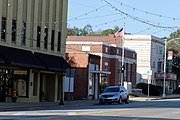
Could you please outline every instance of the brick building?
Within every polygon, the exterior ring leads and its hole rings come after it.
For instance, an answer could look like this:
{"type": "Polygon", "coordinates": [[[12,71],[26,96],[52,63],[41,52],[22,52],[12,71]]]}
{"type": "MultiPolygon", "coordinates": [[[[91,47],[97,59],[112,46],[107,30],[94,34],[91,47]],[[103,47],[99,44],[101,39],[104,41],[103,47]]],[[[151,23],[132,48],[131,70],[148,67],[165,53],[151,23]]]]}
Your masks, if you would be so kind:
{"type": "MultiPolygon", "coordinates": [[[[124,68],[125,68],[124,72],[121,72],[122,68],[122,53],[123,49],[120,45],[116,45],[121,42],[115,39],[111,36],[68,36],[66,40],[67,40],[66,45],[66,54],[70,54],[75,56],[86,53],[100,56],[100,63],[99,70],[90,71],[93,72],[99,73],[99,82],[100,88],[99,92],[101,92],[101,88],[105,86],[112,85],[119,85],[121,82],[121,78],[123,78],[123,82],[128,82],[135,86],[136,82],[136,56],[137,56],[135,51],[130,49],[124,48],[124,68]],[[114,42],[113,41],[117,43],[117,44],[110,44],[114,42]]],[[[82,56],[78,56],[79,61],[81,61],[79,65],[80,66],[76,66],[77,68],[84,64],[83,63],[88,61],[87,58],[86,58],[82,56]]],[[[74,89],[78,89],[75,86],[74,89]]],[[[91,94],[86,94],[88,95],[87,97],[91,94]]]]}

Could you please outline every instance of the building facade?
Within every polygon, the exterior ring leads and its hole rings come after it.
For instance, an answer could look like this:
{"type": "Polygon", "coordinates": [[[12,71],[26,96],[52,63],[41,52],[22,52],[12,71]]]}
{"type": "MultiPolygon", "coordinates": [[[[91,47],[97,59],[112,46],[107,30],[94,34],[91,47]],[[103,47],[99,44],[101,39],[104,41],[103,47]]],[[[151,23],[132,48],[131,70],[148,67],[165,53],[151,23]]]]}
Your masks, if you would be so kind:
{"type": "MultiPolygon", "coordinates": [[[[100,76],[100,69],[99,71],[100,63],[100,56],[94,55],[85,52],[83,53],[67,53],[67,60],[72,67],[73,67],[74,71],[74,82],[69,83],[73,86],[73,91],[69,91],[71,92],[71,100],[72,98],[75,99],[98,99],[99,92],[100,90],[99,86],[100,76]]],[[[67,92],[65,94],[68,100],[69,96],[70,97],[67,90],[67,92]]],[[[65,87],[68,86],[67,84],[65,87]]]]}
{"type": "MultiPolygon", "coordinates": [[[[100,88],[100,93],[103,88],[103,87],[111,85],[119,85],[122,83],[127,82],[133,85],[137,84],[136,83],[136,52],[133,50],[126,48],[124,48],[124,59],[123,58],[122,55],[123,50],[122,46],[108,43],[108,41],[117,41],[111,36],[68,36],[66,40],[67,40],[66,45],[66,52],[69,54],[80,54],[87,53],[100,56],[101,58],[100,62],[99,71],[97,70],[89,70],[93,73],[98,73],[100,74],[99,78],[100,88]],[[123,60],[124,60],[124,64],[123,71],[122,70],[122,61],[123,60]]],[[[82,61],[88,61],[83,57],[78,58],[82,61]]]]}
{"type": "Polygon", "coordinates": [[[65,75],[66,69],[68,65],[65,60],[65,51],[67,15],[68,0],[0,0],[0,61],[0,72],[1,74],[0,79],[0,101],[5,102],[10,100],[11,95],[12,91],[16,91],[18,96],[17,101],[29,102],[50,101],[57,101],[61,99],[63,102],[63,80],[65,75]]]}
{"type": "MultiPolygon", "coordinates": [[[[164,64],[165,44],[164,40],[154,36],[150,35],[125,35],[124,38],[124,46],[130,49],[134,49],[137,53],[137,83],[142,82],[148,83],[148,79],[151,80],[150,83],[156,85],[163,86],[164,82],[164,64]],[[148,70],[149,71],[152,70],[152,75],[147,75],[148,70]]],[[[175,89],[176,87],[177,75],[172,73],[170,73],[169,74],[168,69],[166,69],[166,73],[167,73],[165,78],[166,82],[166,88],[171,91],[170,89],[175,89]]]]}

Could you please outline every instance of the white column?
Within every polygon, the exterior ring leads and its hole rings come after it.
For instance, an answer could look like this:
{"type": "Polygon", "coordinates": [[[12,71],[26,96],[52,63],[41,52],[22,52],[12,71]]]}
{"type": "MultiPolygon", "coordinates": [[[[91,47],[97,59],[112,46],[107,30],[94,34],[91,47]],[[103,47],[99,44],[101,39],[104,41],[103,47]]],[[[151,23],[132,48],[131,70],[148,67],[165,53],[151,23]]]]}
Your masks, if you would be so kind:
{"type": "Polygon", "coordinates": [[[55,90],[54,97],[54,102],[58,101],[57,100],[58,88],[58,75],[59,74],[55,73],[55,85],[54,90],[55,88],[54,92],[55,90]]]}
{"type": "MultiPolygon", "coordinates": [[[[45,29],[46,15],[46,4],[47,0],[42,0],[42,20],[41,27],[42,25],[41,30],[41,36],[40,49],[43,50],[44,50],[44,33],[45,29]]],[[[46,27],[47,27],[47,26],[46,25],[46,27]]]]}
{"type": "Polygon", "coordinates": [[[32,71],[34,70],[30,69],[29,76],[29,98],[32,98],[33,96],[33,84],[34,80],[33,82],[34,78],[34,73],[32,71]]]}
{"type": "Polygon", "coordinates": [[[12,22],[13,8],[13,0],[8,0],[8,4],[7,8],[8,6],[7,11],[7,20],[6,33],[6,42],[9,44],[11,44],[12,32],[12,22]]]}
{"type": "Polygon", "coordinates": [[[38,100],[39,100],[40,93],[40,89],[39,90],[38,88],[40,88],[40,76],[40,72],[38,72],[37,85],[38,83],[37,88],[37,94],[38,100]]]}
{"type": "Polygon", "coordinates": [[[38,13],[39,9],[38,6],[39,8],[39,0],[35,0],[34,9],[34,24],[33,28],[34,26],[33,31],[33,48],[37,49],[36,44],[37,46],[37,32],[38,18],[39,16],[38,15],[39,11],[38,13]]]}
{"type": "Polygon", "coordinates": [[[68,0],[63,0],[65,1],[61,1],[63,2],[61,8],[62,6],[62,19],[59,21],[62,21],[62,26],[61,30],[60,30],[62,34],[61,35],[61,50],[60,48],[61,52],[61,53],[64,57],[65,55],[65,46],[66,40],[67,30],[66,32],[67,24],[67,12],[68,4],[68,0]]]}
{"type": "MultiPolygon", "coordinates": [[[[16,43],[17,45],[21,45],[22,35],[22,19],[23,15],[22,17],[23,13],[23,1],[22,0],[18,0],[18,9],[17,13],[18,11],[17,16],[17,30],[16,43]]],[[[25,20],[24,22],[26,22],[25,20]]]]}
{"type": "Polygon", "coordinates": [[[35,6],[32,6],[33,1],[31,0],[27,0],[27,16],[26,31],[26,46],[29,47],[33,47],[33,35],[32,37],[34,25],[33,22],[35,21],[31,18],[34,18],[34,16],[32,16],[32,11],[33,9],[31,8],[35,6]]]}
{"type": "Polygon", "coordinates": [[[52,32],[52,28],[53,22],[52,24],[53,18],[53,8],[54,0],[50,0],[49,5],[49,20],[48,33],[48,42],[47,40],[48,46],[48,51],[51,52],[51,40],[52,32]]]}

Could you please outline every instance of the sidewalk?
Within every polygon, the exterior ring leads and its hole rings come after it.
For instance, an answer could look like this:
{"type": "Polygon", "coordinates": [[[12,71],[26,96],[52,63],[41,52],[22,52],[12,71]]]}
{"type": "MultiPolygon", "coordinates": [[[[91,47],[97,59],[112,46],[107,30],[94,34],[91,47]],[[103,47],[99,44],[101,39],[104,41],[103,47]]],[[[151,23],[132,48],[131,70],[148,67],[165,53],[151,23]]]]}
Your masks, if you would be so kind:
{"type": "MultiPolygon", "coordinates": [[[[17,103],[19,102],[15,103],[1,103],[0,101],[0,111],[13,111],[30,110],[35,110],[46,109],[56,107],[56,108],[60,107],[62,108],[64,107],[79,106],[94,105],[99,103],[98,100],[75,100],[73,101],[66,101],[65,100],[64,105],[59,105],[59,102],[48,102],[32,103],[17,103]]],[[[148,100],[148,97],[130,97],[130,100],[131,102],[136,101],[143,101],[156,100],[165,99],[180,98],[180,95],[168,95],[164,98],[161,97],[163,96],[150,96],[148,100]]]]}
{"type": "Polygon", "coordinates": [[[130,100],[135,101],[143,101],[154,100],[167,99],[180,98],[180,94],[174,94],[170,95],[166,95],[166,97],[164,98],[161,96],[151,96],[147,97],[149,96],[145,97],[134,97],[130,98],[130,100]]]}

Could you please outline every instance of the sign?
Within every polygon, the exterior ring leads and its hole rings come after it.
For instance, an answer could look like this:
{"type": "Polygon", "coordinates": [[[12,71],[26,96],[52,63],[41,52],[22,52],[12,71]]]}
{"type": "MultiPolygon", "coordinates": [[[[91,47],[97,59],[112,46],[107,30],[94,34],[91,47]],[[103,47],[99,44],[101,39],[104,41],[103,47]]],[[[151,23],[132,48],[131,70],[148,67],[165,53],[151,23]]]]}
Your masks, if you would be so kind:
{"type": "Polygon", "coordinates": [[[152,75],[152,70],[148,70],[147,73],[147,75],[152,75]]]}
{"type": "Polygon", "coordinates": [[[148,84],[151,84],[151,75],[147,75],[148,84]]]}
{"type": "Polygon", "coordinates": [[[173,51],[168,51],[168,58],[166,59],[171,60],[172,60],[173,56],[173,51]]]}

